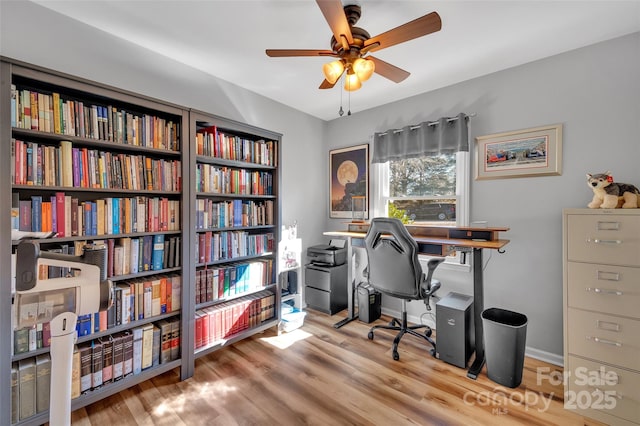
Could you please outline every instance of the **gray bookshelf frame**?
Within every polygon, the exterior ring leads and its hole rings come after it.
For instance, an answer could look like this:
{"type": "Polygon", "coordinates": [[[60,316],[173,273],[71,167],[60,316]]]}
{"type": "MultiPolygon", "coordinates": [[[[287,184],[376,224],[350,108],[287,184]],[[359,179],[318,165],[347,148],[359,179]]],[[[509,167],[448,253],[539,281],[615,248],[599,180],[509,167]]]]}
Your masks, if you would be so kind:
{"type": "MultiPolygon", "coordinates": [[[[221,345],[216,345],[197,352],[193,349],[195,341],[195,274],[196,270],[195,251],[196,232],[195,227],[195,206],[196,194],[194,180],[197,161],[195,143],[196,121],[206,121],[228,131],[277,141],[277,166],[269,171],[273,173],[274,207],[274,222],[273,231],[275,240],[274,269],[278,267],[277,245],[281,237],[281,226],[282,198],[280,190],[281,178],[282,134],[270,131],[232,120],[74,76],[0,56],[0,206],[10,206],[13,189],[9,174],[11,155],[10,142],[12,135],[10,110],[9,106],[13,74],[49,84],[159,111],[180,117],[180,129],[182,173],[183,184],[180,196],[181,208],[182,263],[180,272],[182,276],[181,323],[181,356],[179,360],[149,369],[72,400],[71,409],[76,410],[175,368],[180,368],[180,381],[193,376],[196,358],[215,351],[224,346],[274,327],[279,330],[281,315],[280,305],[281,299],[280,279],[276,279],[274,291],[276,298],[276,315],[274,319],[252,329],[239,333],[221,345]]],[[[11,425],[11,362],[19,358],[10,353],[13,340],[11,280],[10,273],[12,245],[10,230],[10,215],[0,213],[0,301],[0,424],[11,425]]],[[[14,424],[18,426],[43,424],[48,421],[48,411],[14,424]]]]}

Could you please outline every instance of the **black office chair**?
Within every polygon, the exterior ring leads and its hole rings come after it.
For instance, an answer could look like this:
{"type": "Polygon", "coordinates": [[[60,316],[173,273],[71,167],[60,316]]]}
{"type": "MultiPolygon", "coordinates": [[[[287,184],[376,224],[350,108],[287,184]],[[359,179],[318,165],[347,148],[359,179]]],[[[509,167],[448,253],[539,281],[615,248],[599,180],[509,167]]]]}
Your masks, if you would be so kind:
{"type": "Polygon", "coordinates": [[[418,246],[400,220],[393,218],[374,218],[371,222],[368,232],[365,238],[365,244],[368,260],[368,283],[377,290],[390,296],[402,299],[402,320],[394,319],[387,325],[376,325],[371,328],[368,334],[369,340],[374,338],[374,330],[380,328],[400,331],[393,340],[393,360],[399,360],[397,348],[401,338],[407,333],[424,339],[432,345],[431,354],[435,356],[435,341],[431,338],[432,330],[426,325],[407,325],[406,301],[417,300],[423,300],[428,310],[431,310],[428,299],[440,288],[441,284],[438,280],[432,279],[433,272],[438,265],[443,262],[445,258],[433,258],[428,261],[428,272],[425,276],[418,258],[418,246]],[[422,328],[426,328],[423,335],[417,330],[422,328]]]}

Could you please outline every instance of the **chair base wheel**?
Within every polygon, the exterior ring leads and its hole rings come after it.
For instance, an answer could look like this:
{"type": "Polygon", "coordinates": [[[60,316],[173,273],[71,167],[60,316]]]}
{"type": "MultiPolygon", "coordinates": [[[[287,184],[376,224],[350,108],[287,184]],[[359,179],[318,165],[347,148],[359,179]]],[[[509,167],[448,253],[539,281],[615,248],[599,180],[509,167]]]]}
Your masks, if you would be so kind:
{"type": "Polygon", "coordinates": [[[425,335],[428,337],[431,337],[432,333],[432,329],[430,328],[429,328],[425,331],[425,335]]]}
{"type": "Polygon", "coordinates": [[[368,334],[368,338],[369,340],[373,340],[374,339],[374,335],[373,331],[370,331],[368,334]]]}
{"type": "Polygon", "coordinates": [[[397,351],[393,351],[393,359],[396,361],[398,361],[400,357],[399,358],[399,353],[397,351]]]}

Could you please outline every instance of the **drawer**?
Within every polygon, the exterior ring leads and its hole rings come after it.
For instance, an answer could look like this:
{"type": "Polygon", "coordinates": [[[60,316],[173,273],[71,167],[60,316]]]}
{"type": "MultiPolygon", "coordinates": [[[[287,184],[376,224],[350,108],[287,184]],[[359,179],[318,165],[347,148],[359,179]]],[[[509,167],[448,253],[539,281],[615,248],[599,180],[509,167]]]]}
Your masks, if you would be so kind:
{"type": "Polygon", "coordinates": [[[311,286],[321,290],[330,291],[331,287],[331,275],[329,271],[320,269],[316,269],[311,267],[307,267],[305,271],[305,282],[307,286],[311,286]]]}
{"type": "Polygon", "coordinates": [[[305,285],[328,291],[334,291],[337,289],[343,289],[346,293],[347,279],[347,264],[334,267],[316,267],[312,265],[305,267],[305,285]]]}
{"type": "Polygon", "coordinates": [[[631,266],[640,266],[640,216],[609,215],[605,216],[595,215],[568,215],[567,249],[568,260],[590,262],[602,264],[611,264],[631,266]]]}
{"type": "Polygon", "coordinates": [[[640,319],[640,272],[640,268],[636,268],[608,265],[567,262],[567,277],[568,281],[567,288],[568,306],[618,315],[632,317],[640,319]]]}
{"type": "Polygon", "coordinates": [[[343,310],[347,307],[346,292],[344,295],[338,295],[334,292],[323,291],[313,287],[305,287],[305,301],[308,307],[332,315],[343,310]]]}
{"type": "Polygon", "coordinates": [[[633,369],[640,370],[640,321],[572,308],[568,308],[567,330],[568,353],[592,359],[605,361],[611,364],[633,369]]]}
{"type": "Polygon", "coordinates": [[[564,395],[565,408],[595,409],[616,417],[635,422],[640,422],[640,373],[626,370],[570,356],[565,370],[566,380],[565,397],[564,395]]]}

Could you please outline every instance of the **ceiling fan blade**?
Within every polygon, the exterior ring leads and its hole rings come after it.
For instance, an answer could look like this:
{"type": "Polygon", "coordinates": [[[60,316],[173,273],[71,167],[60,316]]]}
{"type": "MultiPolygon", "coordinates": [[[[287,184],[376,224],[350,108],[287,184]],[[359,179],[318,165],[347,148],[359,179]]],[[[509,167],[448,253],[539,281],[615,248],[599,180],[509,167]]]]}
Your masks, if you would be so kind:
{"type": "Polygon", "coordinates": [[[341,0],[316,0],[317,3],[331,29],[336,40],[342,44],[344,49],[348,50],[350,44],[353,44],[353,38],[350,27],[344,12],[344,8],[341,0]]]}
{"type": "MultiPolygon", "coordinates": [[[[331,84],[330,82],[325,79],[321,84],[319,87],[319,89],[330,89],[334,87],[335,85],[335,83],[331,84]]],[[[338,81],[337,79],[336,83],[338,81]]]]}
{"type": "Polygon", "coordinates": [[[328,50],[323,50],[301,49],[266,49],[267,56],[272,57],[286,57],[309,56],[332,56],[337,57],[334,51],[328,50]]]}
{"type": "Polygon", "coordinates": [[[367,58],[373,61],[375,65],[375,70],[374,72],[392,81],[399,83],[406,79],[410,74],[410,73],[400,68],[379,59],[372,56],[367,56],[367,58]]]}
{"type": "Polygon", "coordinates": [[[364,48],[371,52],[385,48],[407,41],[439,31],[442,26],[440,16],[435,12],[431,13],[373,37],[364,42],[364,48]],[[371,46],[377,43],[377,46],[371,46]]]}

